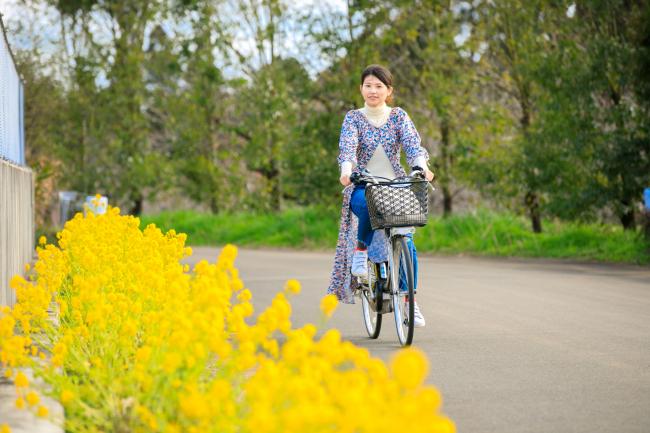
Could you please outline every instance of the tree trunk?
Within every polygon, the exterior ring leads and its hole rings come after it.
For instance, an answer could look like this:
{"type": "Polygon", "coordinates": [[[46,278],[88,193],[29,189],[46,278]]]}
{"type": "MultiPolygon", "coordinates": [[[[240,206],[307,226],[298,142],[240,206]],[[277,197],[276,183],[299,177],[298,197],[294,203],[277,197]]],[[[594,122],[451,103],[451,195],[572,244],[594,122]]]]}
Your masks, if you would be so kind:
{"type": "Polygon", "coordinates": [[[650,210],[645,210],[643,214],[643,231],[645,240],[649,243],[648,247],[650,248],[650,210]]]}
{"type": "Polygon", "coordinates": [[[446,217],[450,216],[452,212],[453,202],[453,196],[450,190],[449,183],[449,176],[453,162],[452,153],[450,149],[450,123],[448,117],[443,117],[440,126],[441,139],[440,146],[440,157],[442,164],[442,168],[443,172],[440,181],[441,188],[443,195],[443,216],[446,217]]]}
{"type": "MultiPolygon", "coordinates": [[[[272,176],[269,179],[271,186],[271,199],[270,203],[271,205],[271,209],[276,212],[280,212],[282,203],[282,195],[280,181],[279,171],[274,167],[272,176]]],[[[276,165],[274,162],[274,166],[276,165]]]]}
{"type": "Polygon", "coordinates": [[[143,198],[139,196],[139,197],[135,198],[134,200],[134,204],[131,210],[131,215],[138,216],[140,216],[142,212],[143,206],[143,198]]]}
{"type": "Polygon", "coordinates": [[[536,193],[532,191],[527,193],[525,199],[526,205],[529,215],[531,221],[532,229],[534,233],[542,233],[542,227],[540,211],[539,206],[539,198],[536,193]]]}
{"type": "Polygon", "coordinates": [[[625,230],[633,230],[636,228],[636,224],[634,210],[630,209],[625,211],[619,216],[619,218],[625,230]]]}
{"type": "Polygon", "coordinates": [[[210,209],[213,214],[218,214],[219,210],[219,205],[217,197],[211,194],[209,202],[210,205],[210,209]]]}
{"type": "Polygon", "coordinates": [[[442,189],[443,199],[443,217],[449,217],[452,213],[452,208],[453,198],[451,193],[448,187],[443,185],[442,189]]]}

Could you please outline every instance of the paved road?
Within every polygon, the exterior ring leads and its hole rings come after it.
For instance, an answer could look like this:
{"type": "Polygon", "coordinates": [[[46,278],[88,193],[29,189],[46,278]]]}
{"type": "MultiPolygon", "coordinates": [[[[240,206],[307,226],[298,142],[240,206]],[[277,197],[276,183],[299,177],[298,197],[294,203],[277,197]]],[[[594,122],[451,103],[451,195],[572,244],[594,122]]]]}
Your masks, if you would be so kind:
{"type": "MultiPolygon", "coordinates": [[[[568,432],[603,433],[650,432],[650,268],[468,258],[422,257],[418,300],[427,321],[426,328],[416,329],[415,344],[427,353],[431,364],[430,382],[441,390],[444,400],[444,410],[456,423],[460,433],[568,432]]],[[[318,303],[328,283],[332,254],[242,249],[236,262],[246,286],[252,290],[256,308],[259,312],[290,277],[303,283],[303,293],[293,300],[295,325],[300,325],[318,318],[318,303]]],[[[378,340],[368,340],[363,327],[359,305],[341,305],[329,324],[340,329],[345,338],[369,349],[375,355],[387,360],[398,348],[392,316],[385,316],[384,328],[378,340]]],[[[219,249],[197,247],[192,261],[205,258],[214,261],[219,249]]]]}

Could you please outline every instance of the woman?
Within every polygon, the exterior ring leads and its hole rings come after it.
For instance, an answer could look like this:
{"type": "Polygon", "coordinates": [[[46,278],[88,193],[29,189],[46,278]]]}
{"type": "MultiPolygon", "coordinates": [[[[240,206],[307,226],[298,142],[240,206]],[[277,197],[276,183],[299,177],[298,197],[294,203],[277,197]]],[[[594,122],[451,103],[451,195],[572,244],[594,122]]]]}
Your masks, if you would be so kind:
{"type": "MultiPolygon", "coordinates": [[[[386,261],[387,255],[384,231],[375,232],[371,229],[365,197],[365,188],[361,186],[351,187],[350,177],[352,170],[358,171],[367,169],[371,174],[391,179],[407,175],[400,163],[400,148],[404,150],[409,166],[423,168],[427,180],[433,180],[433,173],[427,168],[428,153],[420,144],[420,137],[407,113],[399,107],[390,108],[386,103],[391,103],[393,90],[392,75],[388,69],[379,65],[370,65],[362,72],[360,90],[365,102],[364,108],[349,111],[346,115],[342,127],[339,145],[340,151],[338,160],[341,170],[340,182],[344,186],[340,228],[333,271],[328,292],[336,295],[341,302],[354,303],[353,294],[360,284],[351,276],[367,277],[367,257],[374,262],[386,261]]],[[[416,303],[415,326],[424,326],[425,322],[416,303]]],[[[414,253],[414,267],[417,273],[417,259],[414,253]]]]}

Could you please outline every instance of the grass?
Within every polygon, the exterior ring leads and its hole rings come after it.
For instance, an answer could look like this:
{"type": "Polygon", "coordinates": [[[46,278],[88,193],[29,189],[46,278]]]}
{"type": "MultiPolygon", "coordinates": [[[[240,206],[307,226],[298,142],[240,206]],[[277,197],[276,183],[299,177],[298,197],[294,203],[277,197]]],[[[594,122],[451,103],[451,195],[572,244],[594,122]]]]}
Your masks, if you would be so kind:
{"type": "Polygon", "coordinates": [[[650,247],[637,232],[625,231],[619,226],[599,224],[585,224],[544,221],[544,233],[538,234],[532,233],[527,219],[509,214],[499,214],[486,211],[480,211],[473,214],[454,216],[446,219],[436,218],[427,226],[416,234],[416,243],[420,250],[448,254],[467,253],[492,256],[538,257],[622,263],[650,264],[650,247]]]}
{"type": "Polygon", "coordinates": [[[257,214],[247,213],[214,215],[198,213],[191,211],[174,211],[141,217],[144,228],[150,222],[165,230],[173,229],[188,234],[188,245],[220,245],[228,243],[244,246],[290,247],[304,249],[320,249],[335,247],[338,228],[338,212],[331,209],[323,209],[315,208],[291,208],[279,214],[257,214]]]}
{"type": "MultiPolygon", "coordinates": [[[[530,231],[527,219],[510,214],[480,210],[472,214],[458,215],[447,218],[434,217],[427,226],[418,230],[416,237],[418,251],[445,254],[466,254],[492,256],[529,257],[538,257],[622,263],[650,264],[650,246],[635,232],[625,231],[614,225],[568,223],[544,221],[544,232],[536,235],[530,231]]],[[[289,209],[279,214],[247,214],[215,215],[184,211],[166,212],[142,217],[143,225],[153,223],[165,230],[171,229],[188,234],[188,245],[218,245],[233,243],[240,246],[271,247],[286,247],[302,249],[333,249],[336,243],[340,210],[311,207],[289,209]]]]}

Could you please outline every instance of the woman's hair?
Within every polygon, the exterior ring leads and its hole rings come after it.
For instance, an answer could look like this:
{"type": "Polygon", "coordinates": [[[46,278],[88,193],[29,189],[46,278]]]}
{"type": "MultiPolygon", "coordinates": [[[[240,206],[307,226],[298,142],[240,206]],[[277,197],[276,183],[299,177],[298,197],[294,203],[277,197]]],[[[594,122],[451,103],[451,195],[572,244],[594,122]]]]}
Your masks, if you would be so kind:
{"type": "MultiPolygon", "coordinates": [[[[390,71],[385,67],[377,64],[373,64],[366,67],[363,71],[361,75],[361,85],[363,85],[364,81],[367,77],[371,75],[375,77],[381,81],[385,85],[389,88],[393,88],[393,77],[390,71]]],[[[388,96],[386,103],[392,103],[392,94],[388,96]]]]}

